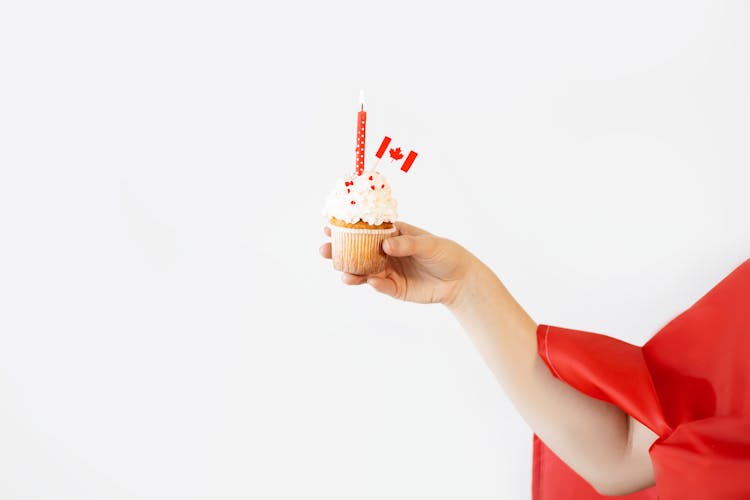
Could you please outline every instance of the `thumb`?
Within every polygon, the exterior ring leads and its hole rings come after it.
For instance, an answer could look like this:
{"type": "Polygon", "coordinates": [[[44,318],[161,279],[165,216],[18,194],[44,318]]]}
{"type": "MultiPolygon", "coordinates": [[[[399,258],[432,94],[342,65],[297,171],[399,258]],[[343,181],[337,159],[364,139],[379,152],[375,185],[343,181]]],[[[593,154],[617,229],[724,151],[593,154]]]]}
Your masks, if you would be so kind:
{"type": "Polygon", "coordinates": [[[367,279],[367,283],[374,289],[379,292],[390,296],[395,297],[397,292],[397,288],[395,283],[393,280],[379,277],[372,276],[367,279]]]}
{"type": "Polygon", "coordinates": [[[388,255],[395,257],[403,257],[414,256],[424,258],[429,258],[434,254],[437,244],[437,240],[433,235],[426,234],[424,235],[402,235],[389,238],[383,242],[383,251],[388,255]]]}

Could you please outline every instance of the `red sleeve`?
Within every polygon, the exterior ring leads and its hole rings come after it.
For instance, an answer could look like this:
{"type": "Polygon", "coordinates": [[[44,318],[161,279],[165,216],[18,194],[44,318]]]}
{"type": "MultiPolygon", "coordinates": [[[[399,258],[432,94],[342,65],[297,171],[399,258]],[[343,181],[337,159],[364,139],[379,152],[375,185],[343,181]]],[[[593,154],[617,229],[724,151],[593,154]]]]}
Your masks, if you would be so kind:
{"type": "MultiPolygon", "coordinates": [[[[622,498],[637,500],[655,499],[658,486],[660,500],[714,499],[729,500],[750,498],[750,396],[750,304],[750,260],[746,260],[693,305],[671,321],[641,348],[604,335],[543,325],[537,328],[538,352],[554,376],[587,395],[614,404],[655,432],[660,437],[649,449],[657,486],[622,498]]],[[[533,500],[594,500],[605,498],[600,496],[535,437],[533,483],[533,500]]]]}
{"type": "MultiPolygon", "coordinates": [[[[641,348],[604,335],[543,325],[539,325],[537,332],[538,352],[554,376],[589,396],[614,404],[659,434],[664,425],[659,403],[641,348]]],[[[537,500],[594,500],[618,498],[632,500],[655,500],[657,496],[654,487],[637,493],[618,497],[606,497],[599,494],[582,478],[556,456],[536,435],[534,441],[532,499],[537,500]]]]}
{"type": "Polygon", "coordinates": [[[647,365],[640,347],[604,335],[544,325],[539,325],[537,329],[537,342],[539,354],[555,377],[564,381],[569,385],[590,396],[615,405],[661,436],[670,430],[663,418],[661,406],[647,365]]]}

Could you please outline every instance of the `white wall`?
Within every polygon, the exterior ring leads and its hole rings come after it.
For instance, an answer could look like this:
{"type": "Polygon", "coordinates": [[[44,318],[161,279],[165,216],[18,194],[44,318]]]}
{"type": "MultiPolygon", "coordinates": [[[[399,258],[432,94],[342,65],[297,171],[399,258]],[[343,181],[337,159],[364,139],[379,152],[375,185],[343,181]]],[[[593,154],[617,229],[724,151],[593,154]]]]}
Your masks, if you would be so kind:
{"type": "Polygon", "coordinates": [[[640,344],[749,255],[750,6],[742,2],[531,2],[442,5],[395,2],[295,2],[262,7],[251,2],[3,2],[0,14],[0,497],[11,499],[299,499],[530,498],[531,432],[513,410],[455,321],[440,307],[395,302],[364,287],[348,289],[316,250],[323,241],[321,207],[335,179],[353,166],[357,92],[364,87],[368,97],[369,152],[386,132],[415,146],[421,155],[408,175],[388,170],[404,220],[457,240],[488,262],[538,322],[598,331],[640,344]]]}

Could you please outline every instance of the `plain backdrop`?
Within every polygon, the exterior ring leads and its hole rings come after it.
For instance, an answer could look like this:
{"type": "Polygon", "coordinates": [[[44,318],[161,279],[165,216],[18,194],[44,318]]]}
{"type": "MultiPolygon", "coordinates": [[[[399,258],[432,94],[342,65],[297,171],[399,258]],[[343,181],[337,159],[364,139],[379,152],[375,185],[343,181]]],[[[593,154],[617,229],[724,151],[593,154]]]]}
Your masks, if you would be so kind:
{"type": "Polygon", "coordinates": [[[368,157],[386,133],[420,152],[408,175],[383,165],[399,203],[401,219],[456,240],[488,263],[537,322],[604,333],[640,344],[750,255],[750,4],[743,2],[270,2],[210,1],[46,2],[9,0],[0,4],[0,497],[6,499],[530,499],[531,431],[515,412],[461,328],[442,306],[399,303],[364,287],[346,287],[317,250],[323,238],[322,202],[336,180],[354,166],[355,126],[359,89],[365,89],[368,105],[368,157]]]}

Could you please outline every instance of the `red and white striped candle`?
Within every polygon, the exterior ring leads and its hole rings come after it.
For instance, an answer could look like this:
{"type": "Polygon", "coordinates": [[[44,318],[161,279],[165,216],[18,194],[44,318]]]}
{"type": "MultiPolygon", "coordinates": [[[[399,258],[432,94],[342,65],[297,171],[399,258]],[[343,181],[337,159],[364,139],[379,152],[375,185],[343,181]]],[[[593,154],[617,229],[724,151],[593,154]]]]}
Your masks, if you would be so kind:
{"type": "Polygon", "coordinates": [[[366,127],[366,112],[364,109],[364,95],[363,91],[360,91],[360,111],[358,112],[357,127],[356,165],[356,171],[358,175],[362,175],[364,171],[365,143],[366,127]]]}

